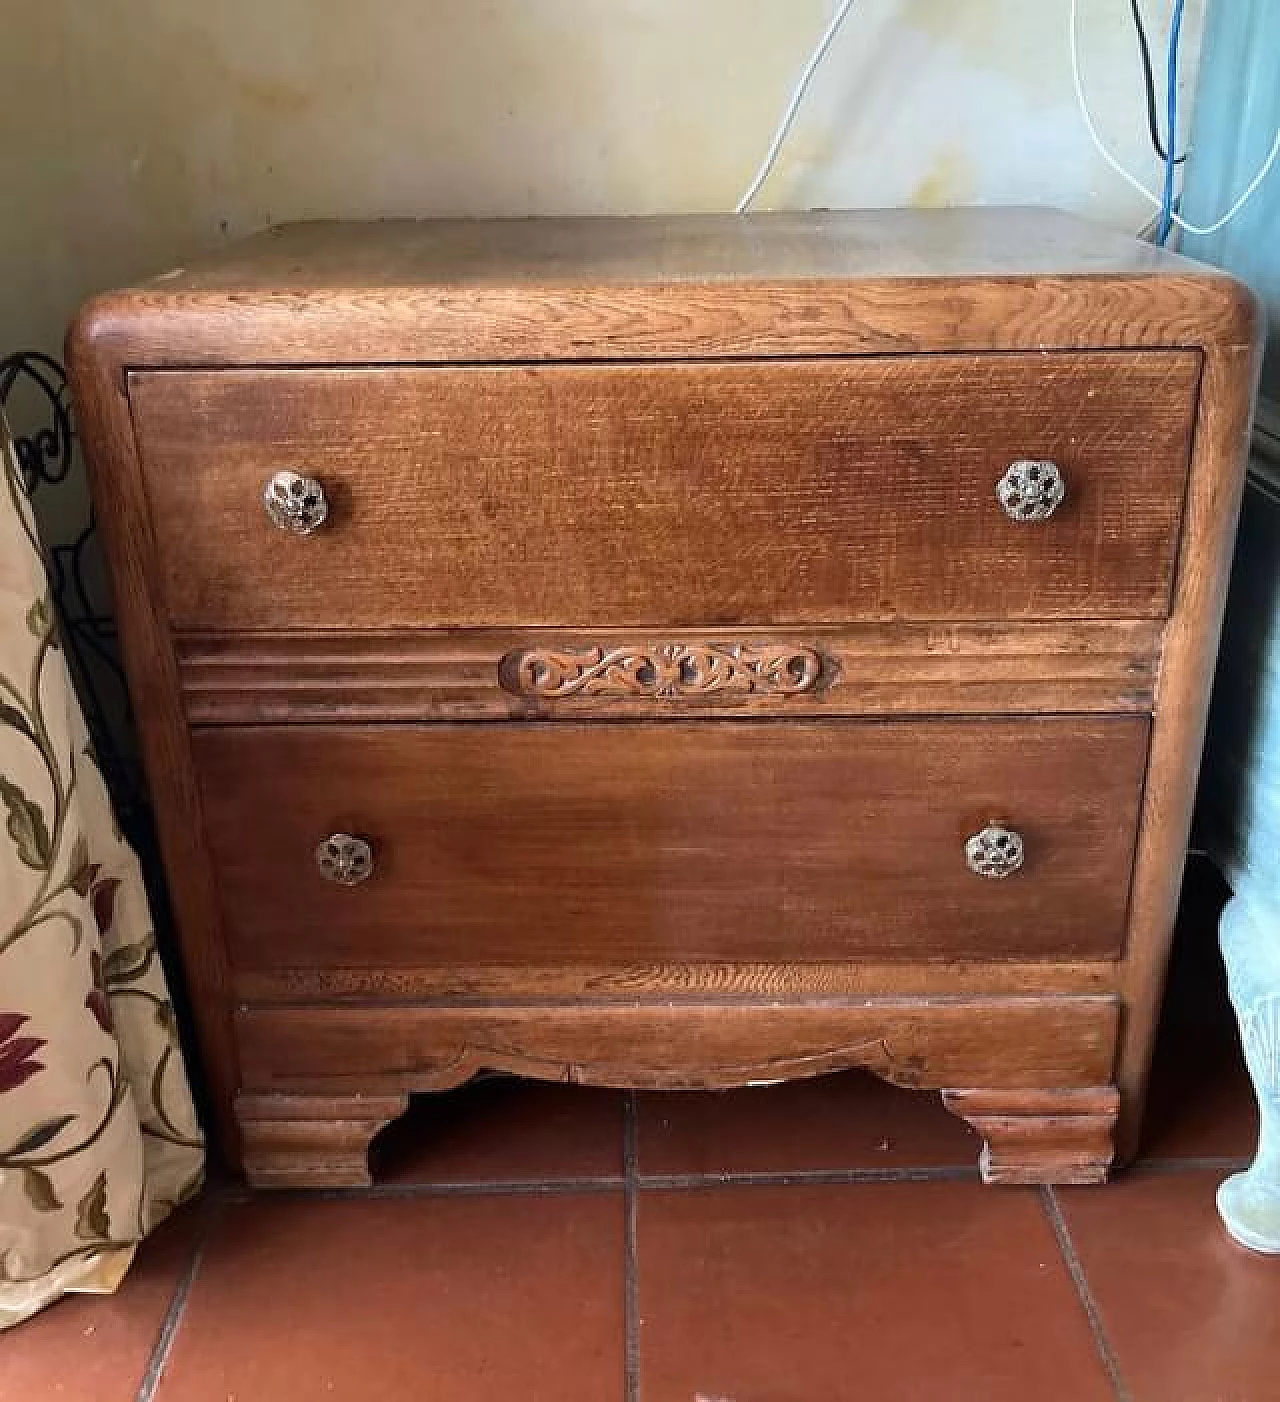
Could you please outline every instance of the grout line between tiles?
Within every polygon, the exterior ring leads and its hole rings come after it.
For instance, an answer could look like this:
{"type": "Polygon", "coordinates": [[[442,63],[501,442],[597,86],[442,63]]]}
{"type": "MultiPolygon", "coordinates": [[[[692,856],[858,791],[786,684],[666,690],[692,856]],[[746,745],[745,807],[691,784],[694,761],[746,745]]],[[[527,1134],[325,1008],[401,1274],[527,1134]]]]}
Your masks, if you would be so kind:
{"type": "Polygon", "coordinates": [[[1096,1350],[1111,1382],[1116,1402],[1133,1402],[1133,1397],[1125,1381],[1117,1358],[1107,1336],[1096,1300],[1090,1287],[1082,1264],[1071,1240],[1069,1230],[1053,1187],[1046,1185],[1040,1189],[1041,1198],[1061,1253],[1085,1313],[1096,1350]]]}
{"type": "Polygon", "coordinates": [[[1227,1156],[1206,1155],[1195,1157],[1157,1157],[1136,1160],[1125,1172],[1124,1177],[1161,1176],[1197,1172],[1216,1172],[1231,1173],[1240,1171],[1248,1167],[1251,1161],[1248,1156],[1227,1156]]]}
{"type": "MultiPolygon", "coordinates": [[[[735,1186],[812,1186],[878,1183],[954,1182],[975,1181],[981,1176],[976,1168],[968,1165],[917,1166],[673,1173],[641,1173],[636,1162],[636,1113],[633,1101],[624,1101],[624,1175],[557,1178],[452,1180],[377,1184],[345,1188],[294,1188],[259,1192],[242,1185],[225,1185],[218,1196],[226,1202],[309,1200],[344,1200],[495,1196],[546,1196],[623,1191],[695,1190],[735,1186]]],[[[1249,1165],[1247,1155],[1141,1158],[1125,1171],[1125,1177],[1163,1176],[1197,1172],[1237,1172],[1249,1165]]]]}
{"type": "Polygon", "coordinates": [[[203,1259],[206,1245],[222,1216],[220,1200],[215,1199],[209,1220],[198,1233],[189,1264],[176,1286],[150,1354],[147,1365],[135,1394],[135,1402],[153,1402],[172,1348],[185,1309],[203,1259]]]}
{"type": "Polygon", "coordinates": [[[762,1186],[849,1185],[865,1183],[900,1183],[978,1181],[980,1176],[977,1167],[909,1167],[730,1172],[706,1174],[637,1174],[637,1187],[642,1190],[693,1190],[731,1186],[762,1186]]]}
{"type": "Polygon", "coordinates": [[[637,1107],[635,1091],[630,1091],[625,1099],[623,1128],[625,1233],[624,1258],[624,1313],[625,1323],[624,1390],[625,1402],[640,1402],[640,1332],[638,1254],[638,1200],[637,1107]]]}
{"type": "Polygon", "coordinates": [[[259,1192],[247,1191],[241,1201],[334,1201],[380,1199],[451,1198],[505,1196],[561,1196],[588,1193],[616,1192],[625,1187],[624,1177],[607,1177],[519,1180],[482,1180],[472,1181],[375,1184],[363,1187],[293,1188],[259,1192]]]}
{"type": "Polygon", "coordinates": [[[636,1167],[634,1117],[629,1111],[624,1119],[624,1155],[632,1155],[622,1176],[512,1180],[471,1180],[374,1184],[362,1187],[294,1188],[255,1191],[247,1187],[229,1188],[223,1196],[228,1203],[286,1201],[393,1199],[506,1196],[558,1196],[589,1193],[711,1189],[729,1186],[813,1186],[867,1183],[979,1181],[978,1169],[960,1166],[829,1169],[704,1173],[639,1173],[636,1167]]]}

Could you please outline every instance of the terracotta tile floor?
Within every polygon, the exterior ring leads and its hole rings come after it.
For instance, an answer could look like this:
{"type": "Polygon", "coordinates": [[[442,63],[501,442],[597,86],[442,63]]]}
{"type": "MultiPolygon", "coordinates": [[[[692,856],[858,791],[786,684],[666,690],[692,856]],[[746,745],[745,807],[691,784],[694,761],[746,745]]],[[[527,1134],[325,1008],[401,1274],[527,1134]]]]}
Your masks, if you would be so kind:
{"type": "Polygon", "coordinates": [[[638,1402],[1041,1402],[1280,1402],[1280,1262],[1251,1256],[1226,1240],[1212,1204],[1215,1186],[1250,1150],[1256,1122],[1212,947],[1219,891],[1191,882],[1163,1030],[1144,1159],[1107,1189],[985,1189],[975,1180],[976,1138],[932,1096],[897,1091],[857,1075],[727,1095],[637,1095],[491,1081],[421,1105],[383,1138],[379,1186],[367,1192],[258,1197],[224,1186],[149,1242],[116,1298],[67,1300],[0,1340],[0,1402],[310,1402],[638,1402]]]}

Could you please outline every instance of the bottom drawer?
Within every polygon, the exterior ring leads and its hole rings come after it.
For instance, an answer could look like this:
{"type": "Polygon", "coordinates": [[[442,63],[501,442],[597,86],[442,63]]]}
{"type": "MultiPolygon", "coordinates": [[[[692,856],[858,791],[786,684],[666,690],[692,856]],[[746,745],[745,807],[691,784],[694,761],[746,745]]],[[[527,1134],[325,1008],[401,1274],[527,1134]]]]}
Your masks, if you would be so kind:
{"type": "Polygon", "coordinates": [[[1092,959],[1120,953],[1149,734],[1143,718],[1056,718],[1011,721],[562,723],[217,728],[194,732],[193,742],[233,965],[240,969],[410,967],[454,963],[801,961],[832,959],[1092,959]],[[372,873],[354,887],[327,880],[317,865],[317,844],[334,831],[361,836],[372,848],[372,873]],[[994,823],[1021,835],[1023,865],[1001,880],[974,874],[965,851],[968,839],[994,823]]]}

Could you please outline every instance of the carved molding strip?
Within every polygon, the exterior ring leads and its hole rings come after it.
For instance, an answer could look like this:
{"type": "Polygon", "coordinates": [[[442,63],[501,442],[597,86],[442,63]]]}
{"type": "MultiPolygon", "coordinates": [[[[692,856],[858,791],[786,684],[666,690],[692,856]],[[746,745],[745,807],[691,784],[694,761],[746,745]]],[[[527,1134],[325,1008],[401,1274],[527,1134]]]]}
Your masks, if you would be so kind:
{"type": "Polygon", "coordinates": [[[507,655],[499,669],[503,686],[518,694],[556,700],[577,696],[597,697],[677,699],[716,696],[721,694],[791,696],[814,691],[823,676],[823,659],[814,649],[791,644],[711,643],[672,643],[572,649],[535,649],[507,655]]]}
{"type": "Polygon", "coordinates": [[[861,623],[805,629],[805,647],[777,643],[777,631],[714,629],[650,640],[632,630],[606,630],[587,636],[536,629],[468,629],[179,635],[177,647],[187,717],[195,724],[360,721],[413,721],[540,716],[580,718],[594,707],[610,715],[661,718],[751,712],[794,715],[1033,714],[1043,711],[1142,712],[1152,709],[1164,624],[1159,620],[1030,624],[861,623]],[[651,681],[616,687],[593,692],[584,683],[563,700],[522,685],[519,668],[530,659],[555,655],[566,679],[631,658],[638,668],[661,647],[699,654],[699,675],[716,685],[681,691],[674,705],[651,681]]]}

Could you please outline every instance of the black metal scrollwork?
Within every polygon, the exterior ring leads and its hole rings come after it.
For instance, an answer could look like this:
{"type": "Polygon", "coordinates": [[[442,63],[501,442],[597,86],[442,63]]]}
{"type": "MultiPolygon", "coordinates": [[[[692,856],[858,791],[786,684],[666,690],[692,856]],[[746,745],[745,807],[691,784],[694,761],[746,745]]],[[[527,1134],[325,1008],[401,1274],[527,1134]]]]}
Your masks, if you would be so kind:
{"type": "Polygon", "coordinates": [[[17,460],[24,485],[38,517],[51,518],[46,489],[65,488],[58,506],[69,508],[74,526],[69,540],[45,546],[50,586],[72,676],[83,706],[90,737],[123,830],[141,855],[152,847],[150,815],[137,759],[132,751],[128,694],[119,658],[115,622],[106,604],[105,573],[99,551],[92,507],[73,493],[79,482],[74,425],[65,371],[54,358],[38,352],[20,352],[0,359],[0,406],[10,418],[17,460]]]}

